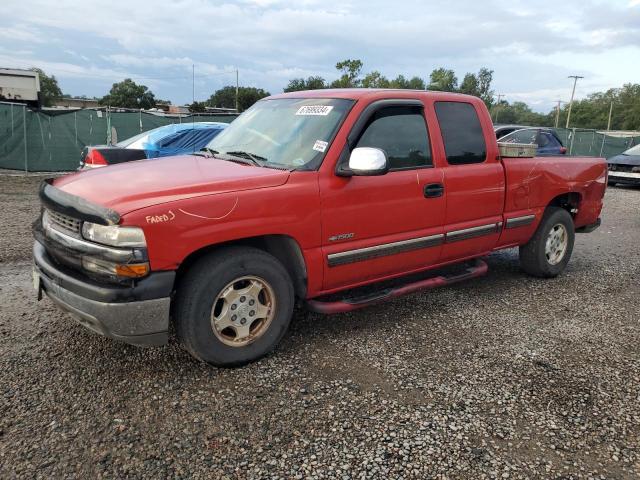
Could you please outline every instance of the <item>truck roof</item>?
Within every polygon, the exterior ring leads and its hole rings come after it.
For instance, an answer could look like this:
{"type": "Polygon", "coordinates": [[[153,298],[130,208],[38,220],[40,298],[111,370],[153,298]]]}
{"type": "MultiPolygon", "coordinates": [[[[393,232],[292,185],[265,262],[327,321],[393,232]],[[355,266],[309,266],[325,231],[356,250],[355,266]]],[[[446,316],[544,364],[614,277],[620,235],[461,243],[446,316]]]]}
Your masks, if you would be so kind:
{"type": "Polygon", "coordinates": [[[382,99],[387,98],[391,95],[397,98],[414,98],[417,96],[422,96],[435,97],[441,100],[449,98],[458,100],[465,99],[473,99],[478,100],[477,97],[457,93],[408,89],[360,88],[343,88],[341,89],[328,89],[308,90],[284,93],[273,95],[267,98],[271,99],[288,98],[339,98],[357,100],[364,98],[382,99]]]}

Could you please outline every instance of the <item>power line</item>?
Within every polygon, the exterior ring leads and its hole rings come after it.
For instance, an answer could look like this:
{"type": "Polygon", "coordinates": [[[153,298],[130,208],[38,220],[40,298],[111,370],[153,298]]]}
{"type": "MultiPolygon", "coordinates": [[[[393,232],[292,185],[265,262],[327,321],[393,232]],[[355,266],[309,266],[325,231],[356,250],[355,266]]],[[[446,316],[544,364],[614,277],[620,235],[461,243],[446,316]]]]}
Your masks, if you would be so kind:
{"type": "Polygon", "coordinates": [[[555,123],[555,128],[558,128],[560,111],[560,107],[561,103],[566,103],[561,100],[557,100],[556,114],[555,123]]]}
{"type": "Polygon", "coordinates": [[[573,75],[571,76],[566,77],[569,78],[573,78],[574,80],[572,92],[567,115],[566,126],[565,128],[569,129],[569,124],[572,107],[573,102],[575,93],[576,83],[577,85],[577,80],[580,79],[584,78],[583,76],[573,75]]]}
{"type": "Polygon", "coordinates": [[[501,98],[503,98],[506,96],[503,94],[497,94],[497,99],[496,106],[494,123],[497,123],[499,110],[501,103],[500,105],[501,98]]]}

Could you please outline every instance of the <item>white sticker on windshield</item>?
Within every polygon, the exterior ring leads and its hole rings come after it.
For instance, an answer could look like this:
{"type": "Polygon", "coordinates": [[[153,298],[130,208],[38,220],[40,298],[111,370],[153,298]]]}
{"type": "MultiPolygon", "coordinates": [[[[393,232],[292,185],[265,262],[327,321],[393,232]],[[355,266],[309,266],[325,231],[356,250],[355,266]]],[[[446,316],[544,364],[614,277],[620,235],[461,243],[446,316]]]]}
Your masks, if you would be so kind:
{"type": "Polygon", "coordinates": [[[324,116],[328,115],[333,108],[333,106],[321,105],[307,105],[299,108],[295,115],[324,116]]]}
{"type": "Polygon", "coordinates": [[[325,152],[326,149],[329,143],[324,141],[318,140],[317,139],[312,149],[321,152],[325,152]]]}

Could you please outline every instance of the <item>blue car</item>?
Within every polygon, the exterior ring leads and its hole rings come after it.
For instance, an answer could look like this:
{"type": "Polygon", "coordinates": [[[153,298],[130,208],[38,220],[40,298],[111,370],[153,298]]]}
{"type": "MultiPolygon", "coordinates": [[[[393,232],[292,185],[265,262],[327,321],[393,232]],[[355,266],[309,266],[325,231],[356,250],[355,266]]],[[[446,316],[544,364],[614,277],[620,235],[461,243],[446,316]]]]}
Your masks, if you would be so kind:
{"type": "Polygon", "coordinates": [[[205,146],[229,124],[214,122],[193,122],[191,123],[173,124],[160,127],[144,132],[113,145],[87,146],[82,151],[79,170],[100,167],[136,160],[156,158],[197,152],[205,146]]]}
{"type": "Polygon", "coordinates": [[[510,143],[537,144],[536,155],[540,156],[549,155],[561,155],[566,154],[567,150],[553,129],[541,127],[535,127],[509,126],[503,125],[494,127],[495,129],[497,140],[502,143],[510,143]]]}

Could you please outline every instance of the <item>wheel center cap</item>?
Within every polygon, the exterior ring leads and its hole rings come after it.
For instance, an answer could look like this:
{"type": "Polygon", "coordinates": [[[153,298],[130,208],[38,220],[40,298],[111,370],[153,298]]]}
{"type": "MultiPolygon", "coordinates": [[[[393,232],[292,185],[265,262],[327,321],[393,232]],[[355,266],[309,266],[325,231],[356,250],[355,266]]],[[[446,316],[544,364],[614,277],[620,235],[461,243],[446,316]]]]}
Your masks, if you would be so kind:
{"type": "Polygon", "coordinates": [[[250,312],[251,308],[248,304],[240,304],[236,310],[238,318],[246,318],[250,312]]]}

